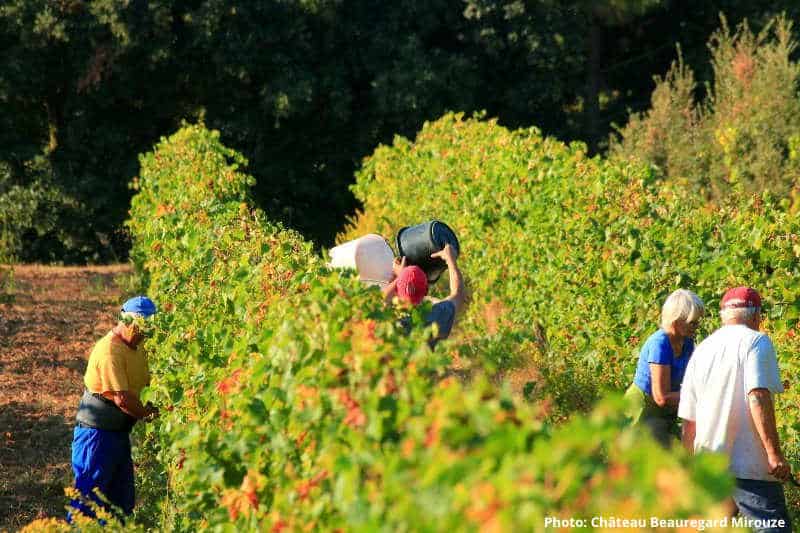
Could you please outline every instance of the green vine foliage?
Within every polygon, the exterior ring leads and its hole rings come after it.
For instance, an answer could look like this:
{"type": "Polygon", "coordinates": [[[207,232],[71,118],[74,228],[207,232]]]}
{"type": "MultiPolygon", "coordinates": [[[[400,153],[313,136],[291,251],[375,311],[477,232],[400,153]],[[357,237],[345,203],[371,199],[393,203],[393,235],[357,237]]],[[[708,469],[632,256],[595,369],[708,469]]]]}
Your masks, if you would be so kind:
{"type": "MultiPolygon", "coordinates": [[[[401,226],[437,217],[454,227],[464,249],[462,262],[472,301],[459,324],[459,333],[449,350],[478,359],[495,353],[516,354],[508,362],[512,378],[515,366],[528,367],[527,374],[537,376],[532,395],[554,400],[551,419],[560,420],[585,409],[606,389],[621,391],[631,382],[639,350],[647,336],[657,328],[660,306],[671,291],[681,287],[697,291],[709,309],[700,338],[719,326],[718,302],[727,287],[747,284],[758,288],[765,297],[766,329],[777,346],[782,374],[790,386],[797,381],[798,326],[800,294],[797,287],[800,227],[793,202],[764,193],[753,196],[739,189],[714,205],[677,183],[660,181],[651,167],[618,159],[588,158],[583,144],[566,145],[541,136],[536,129],[509,131],[493,122],[452,113],[425,125],[414,141],[398,137],[391,146],[382,146],[365,160],[353,191],[365,207],[340,240],[372,231],[392,236],[401,226]],[[531,350],[530,337],[539,338],[531,350]]],[[[778,419],[786,449],[795,462],[798,458],[797,391],[792,388],[779,399],[778,419]]],[[[789,499],[798,501],[794,490],[789,499]]]]}
{"type": "Polygon", "coordinates": [[[186,126],[143,157],[128,225],[134,238],[133,258],[161,308],[156,335],[148,342],[153,380],[144,397],[162,407],[158,421],[136,429],[157,464],[139,474],[167,478],[162,501],[149,501],[159,528],[180,531],[286,530],[409,531],[543,530],[545,516],[720,517],[732,484],[720,455],[688,457],[681,451],[665,452],[637,430],[626,427],[618,394],[600,401],[587,413],[556,424],[552,399],[564,393],[546,389],[573,371],[577,381],[595,376],[587,387],[623,381],[611,374],[626,368],[633,348],[629,337],[645,327],[660,293],[641,300],[648,277],[640,263],[649,260],[666,286],[678,276],[650,253],[650,243],[667,238],[667,221],[687,213],[662,210],[646,170],[616,166],[584,157],[581,146],[566,147],[528,130],[511,133],[491,122],[449,115],[425,127],[415,144],[399,138],[393,147],[382,147],[366,162],[356,190],[367,207],[358,229],[386,230],[433,214],[453,223],[463,241],[465,270],[473,290],[471,309],[463,319],[461,336],[430,351],[423,322],[425,306],[413,312],[411,334],[399,327],[397,310],[383,306],[379,292],[362,287],[351,274],[328,271],[309,243],[250,208],[248,192],[253,179],[241,171],[246,162],[201,125],[186,126]],[[526,401],[496,379],[496,369],[515,367],[529,350],[554,366],[526,401]],[[665,228],[653,234],[640,229],[638,262],[619,273],[619,265],[630,261],[632,236],[621,229],[648,216],[665,228]],[[636,282],[629,294],[601,292],[616,285],[619,275],[636,282]],[[462,378],[453,357],[476,360],[471,378],[462,378]],[[479,317],[492,298],[499,301],[495,323],[479,317]],[[594,369],[584,369],[592,344],[599,358],[594,369]],[[608,323],[603,336],[588,336],[602,319],[608,323]],[[610,250],[609,268],[590,262],[610,250]],[[530,333],[532,316],[548,339],[530,333]],[[607,206],[622,199],[631,204],[629,210],[607,206]],[[586,210],[590,199],[599,205],[595,213],[586,210]],[[560,182],[570,175],[574,188],[560,182]],[[630,320],[615,326],[625,312],[630,320]]]}

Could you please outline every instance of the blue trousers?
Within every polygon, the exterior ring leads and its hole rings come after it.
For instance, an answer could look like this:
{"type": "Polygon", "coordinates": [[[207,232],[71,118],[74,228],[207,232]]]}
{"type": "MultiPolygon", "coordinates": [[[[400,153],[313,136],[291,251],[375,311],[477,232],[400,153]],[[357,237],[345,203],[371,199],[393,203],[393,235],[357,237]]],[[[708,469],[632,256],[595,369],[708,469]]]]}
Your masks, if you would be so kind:
{"type": "MultiPolygon", "coordinates": [[[[85,498],[89,498],[106,508],[105,504],[94,495],[93,489],[97,489],[115,506],[119,508],[126,514],[132,514],[135,499],[134,484],[134,475],[129,432],[109,431],[77,426],[74,430],[72,449],[72,465],[75,477],[75,486],[85,498]]],[[[95,517],[94,513],[85,505],[78,500],[71,500],[71,506],[82,511],[86,516],[95,517]]]]}
{"type": "Polygon", "coordinates": [[[787,510],[783,488],[781,484],[777,482],[754,480],[737,478],[733,496],[741,515],[756,520],[784,520],[784,527],[755,527],[754,530],[760,533],[792,533],[791,521],[787,510]]]}

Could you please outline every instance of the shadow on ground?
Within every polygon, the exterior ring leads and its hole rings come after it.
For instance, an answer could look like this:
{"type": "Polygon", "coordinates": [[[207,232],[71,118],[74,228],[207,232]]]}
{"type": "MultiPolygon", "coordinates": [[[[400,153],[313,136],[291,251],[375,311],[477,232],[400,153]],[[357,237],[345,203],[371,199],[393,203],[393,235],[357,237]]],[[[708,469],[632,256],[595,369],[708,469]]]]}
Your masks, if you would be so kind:
{"type": "Polygon", "coordinates": [[[94,343],[110,329],[123,297],[123,291],[116,283],[131,272],[127,265],[87,267],[51,267],[35,265],[14,266],[13,298],[0,302],[0,531],[15,531],[37,518],[65,516],[64,488],[72,485],[71,444],[75,412],[82,390],[87,357],[94,343]]]}
{"type": "Polygon", "coordinates": [[[62,515],[66,499],[63,495],[63,488],[71,484],[70,451],[73,425],[61,415],[46,414],[42,405],[33,405],[11,402],[0,411],[0,443],[0,529],[7,527],[13,530],[36,518],[62,515]]]}

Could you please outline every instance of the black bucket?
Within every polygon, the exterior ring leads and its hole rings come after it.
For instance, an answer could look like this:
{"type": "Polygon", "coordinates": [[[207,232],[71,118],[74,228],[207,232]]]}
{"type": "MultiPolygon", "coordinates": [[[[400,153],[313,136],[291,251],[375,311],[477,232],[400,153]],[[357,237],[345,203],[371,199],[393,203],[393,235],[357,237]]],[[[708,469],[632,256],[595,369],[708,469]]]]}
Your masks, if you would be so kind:
{"type": "Polygon", "coordinates": [[[396,239],[397,248],[400,256],[405,256],[408,265],[417,265],[426,273],[429,283],[435,283],[447,268],[446,263],[440,258],[430,258],[432,254],[440,251],[449,243],[458,257],[460,250],[458,239],[452,229],[443,222],[433,220],[418,225],[405,227],[399,230],[396,239]]]}

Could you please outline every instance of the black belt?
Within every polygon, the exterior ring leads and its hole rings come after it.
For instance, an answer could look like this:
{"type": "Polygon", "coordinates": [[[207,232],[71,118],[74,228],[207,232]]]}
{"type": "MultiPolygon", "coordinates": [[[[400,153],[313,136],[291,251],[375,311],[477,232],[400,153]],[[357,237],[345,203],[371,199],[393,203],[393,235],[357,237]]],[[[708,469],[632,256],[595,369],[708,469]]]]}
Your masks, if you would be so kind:
{"type": "Polygon", "coordinates": [[[84,389],[88,392],[94,397],[99,400],[103,402],[112,406],[117,407],[116,403],[112,400],[106,397],[101,393],[96,393],[92,392],[87,389],[84,389]]]}
{"type": "Polygon", "coordinates": [[[98,393],[93,393],[85,389],[78,407],[76,418],[77,427],[99,429],[110,431],[124,431],[129,432],[137,420],[123,411],[111,400],[98,393]]]}

